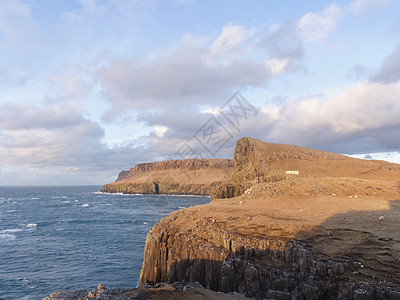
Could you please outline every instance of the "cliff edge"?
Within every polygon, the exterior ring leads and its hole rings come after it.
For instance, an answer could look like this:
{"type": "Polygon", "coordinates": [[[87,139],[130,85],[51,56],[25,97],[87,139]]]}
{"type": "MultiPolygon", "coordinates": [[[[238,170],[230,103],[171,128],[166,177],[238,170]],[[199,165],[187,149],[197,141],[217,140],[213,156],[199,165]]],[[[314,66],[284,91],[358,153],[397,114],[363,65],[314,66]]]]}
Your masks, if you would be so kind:
{"type": "Polygon", "coordinates": [[[381,161],[367,161],[330,153],[295,146],[272,144],[249,138],[242,138],[237,143],[234,156],[234,170],[231,179],[224,183],[213,183],[212,200],[210,204],[187,208],[172,213],[154,226],[147,236],[140,283],[155,282],[199,282],[205,287],[216,291],[231,292],[235,291],[251,297],[274,299],[400,299],[400,237],[398,231],[400,227],[400,165],[381,161]]]}
{"type": "Polygon", "coordinates": [[[211,184],[215,182],[225,182],[230,180],[233,172],[233,161],[229,159],[190,159],[188,160],[173,160],[150,163],[139,164],[129,170],[128,174],[124,171],[120,173],[117,181],[103,185],[101,192],[135,194],[135,193],[146,194],[181,194],[204,195],[210,195],[211,191],[211,184]]]}

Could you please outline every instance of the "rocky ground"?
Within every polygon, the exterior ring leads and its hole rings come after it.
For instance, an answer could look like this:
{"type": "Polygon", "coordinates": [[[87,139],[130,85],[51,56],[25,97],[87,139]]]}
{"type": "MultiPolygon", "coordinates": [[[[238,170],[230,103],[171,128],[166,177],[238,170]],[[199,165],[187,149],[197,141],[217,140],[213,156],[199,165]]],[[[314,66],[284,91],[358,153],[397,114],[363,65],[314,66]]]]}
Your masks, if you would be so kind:
{"type": "Polygon", "coordinates": [[[188,284],[176,283],[172,284],[161,283],[154,285],[144,285],[138,288],[132,289],[126,289],[114,288],[108,289],[102,285],[99,285],[98,288],[88,292],[86,289],[67,291],[58,291],[43,299],[44,300],[88,300],[92,299],[113,300],[185,300],[189,299],[198,300],[212,299],[219,300],[234,300],[247,299],[243,296],[238,294],[231,294],[219,293],[205,289],[199,284],[188,284]]]}

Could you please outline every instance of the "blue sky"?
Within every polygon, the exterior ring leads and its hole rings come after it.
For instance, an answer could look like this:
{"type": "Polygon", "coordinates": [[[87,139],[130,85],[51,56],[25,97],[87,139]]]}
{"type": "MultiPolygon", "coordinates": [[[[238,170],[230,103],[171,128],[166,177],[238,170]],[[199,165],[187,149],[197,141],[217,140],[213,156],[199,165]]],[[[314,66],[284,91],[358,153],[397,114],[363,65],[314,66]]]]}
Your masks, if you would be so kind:
{"type": "Polygon", "coordinates": [[[189,147],[202,157],[232,158],[235,140],[243,136],[250,136],[271,142],[292,144],[356,156],[400,162],[400,2],[392,0],[317,1],[270,1],[130,0],[83,0],[71,1],[29,0],[1,0],[0,9],[0,185],[102,184],[114,180],[118,172],[141,162],[182,158],[181,147],[189,147]],[[224,110],[223,106],[238,90],[253,110],[236,124],[230,123],[224,110]],[[211,151],[199,138],[204,125],[216,120],[228,138],[211,151]]]}

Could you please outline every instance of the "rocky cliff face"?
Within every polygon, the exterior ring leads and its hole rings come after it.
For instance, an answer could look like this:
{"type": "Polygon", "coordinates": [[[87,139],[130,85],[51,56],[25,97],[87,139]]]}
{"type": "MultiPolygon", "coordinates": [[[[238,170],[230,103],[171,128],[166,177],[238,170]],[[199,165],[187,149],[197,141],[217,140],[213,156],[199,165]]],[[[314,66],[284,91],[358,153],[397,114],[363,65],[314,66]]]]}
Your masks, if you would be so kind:
{"type": "Polygon", "coordinates": [[[193,159],[189,160],[176,160],[138,164],[127,173],[120,175],[117,181],[103,186],[101,192],[136,194],[134,193],[149,194],[181,194],[210,195],[211,191],[210,187],[213,182],[218,181],[229,181],[233,170],[233,161],[226,159],[193,159]]]}
{"type": "Polygon", "coordinates": [[[236,291],[251,297],[274,299],[400,299],[400,240],[398,230],[400,223],[400,166],[380,161],[365,161],[325,152],[298,147],[264,143],[254,139],[245,138],[238,141],[234,158],[235,169],[231,180],[227,182],[217,182],[212,185],[212,197],[215,201],[209,204],[178,211],[163,219],[148,233],[140,282],[199,282],[205,287],[213,290],[228,292],[236,291]],[[289,170],[297,170],[299,175],[285,173],[289,170]]]}
{"type": "MultiPolygon", "coordinates": [[[[245,204],[240,199],[227,203],[214,203],[198,208],[191,208],[173,213],[156,224],[147,237],[143,265],[139,283],[156,282],[200,282],[204,287],[217,291],[242,293],[250,297],[276,299],[400,299],[400,268],[397,261],[400,257],[400,241],[394,239],[396,232],[381,234],[378,229],[379,224],[374,228],[381,212],[367,214],[369,223],[360,223],[361,214],[345,214],[328,222],[317,225],[315,221],[306,220],[314,214],[323,214],[323,210],[333,207],[320,207],[319,211],[310,212],[304,220],[296,219],[296,214],[278,212],[278,204],[282,199],[276,198],[268,203],[245,204]],[[336,224],[350,217],[348,224],[336,224]],[[266,219],[260,217],[261,212],[265,213],[266,219]]],[[[400,218],[395,217],[396,211],[390,212],[386,211],[386,218],[393,218],[390,225],[393,231],[399,224],[400,218]]],[[[294,202],[290,204],[295,211],[308,210],[319,203],[314,201],[308,205],[302,206],[294,202]]],[[[342,204],[348,202],[347,198],[341,198],[342,204]]],[[[349,204],[355,205],[358,200],[349,204]]]]}

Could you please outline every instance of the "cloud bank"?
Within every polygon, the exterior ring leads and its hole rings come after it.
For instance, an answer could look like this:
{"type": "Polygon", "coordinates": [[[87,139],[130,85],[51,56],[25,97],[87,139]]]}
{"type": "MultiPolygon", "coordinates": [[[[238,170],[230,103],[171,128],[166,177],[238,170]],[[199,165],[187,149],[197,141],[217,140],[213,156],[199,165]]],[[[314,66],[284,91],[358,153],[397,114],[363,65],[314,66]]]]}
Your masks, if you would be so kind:
{"type": "MultiPolygon", "coordinates": [[[[260,22],[229,21],[198,31],[177,32],[167,45],[157,46],[157,38],[162,39],[162,34],[155,37],[140,23],[151,17],[156,5],[134,1],[80,1],[70,6],[63,6],[56,16],[51,15],[47,21],[54,25],[49,31],[35,13],[33,1],[5,1],[0,3],[0,46],[5,53],[0,60],[0,160],[2,167],[0,180],[7,183],[28,181],[33,184],[48,183],[102,183],[114,178],[119,170],[126,169],[140,162],[174,158],[180,146],[189,144],[201,152],[203,157],[213,157],[193,136],[209,120],[217,120],[232,137],[214,156],[231,158],[236,139],[242,136],[252,136],[271,142],[293,144],[335,152],[351,154],[386,152],[397,153],[400,149],[400,40],[387,44],[374,62],[358,61],[342,62],[336,67],[344,69],[343,79],[327,84],[336,77],[325,72],[319,62],[339,61],[334,56],[352,49],[348,38],[353,37],[342,29],[348,25],[358,26],[359,19],[371,18],[389,10],[394,1],[357,0],[347,5],[333,4],[279,20],[271,19],[260,22]],[[220,108],[236,91],[240,91],[258,112],[237,127],[228,122],[220,108]],[[142,53],[130,38],[136,34],[148,41],[142,53]],[[135,132],[129,133],[125,128],[129,126],[135,132]]],[[[197,1],[175,1],[173,9],[196,10],[197,1]]],[[[349,53],[348,57],[357,58],[363,53],[349,53]]]]}

